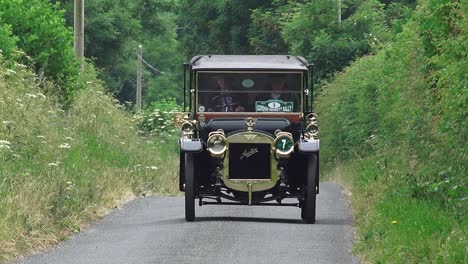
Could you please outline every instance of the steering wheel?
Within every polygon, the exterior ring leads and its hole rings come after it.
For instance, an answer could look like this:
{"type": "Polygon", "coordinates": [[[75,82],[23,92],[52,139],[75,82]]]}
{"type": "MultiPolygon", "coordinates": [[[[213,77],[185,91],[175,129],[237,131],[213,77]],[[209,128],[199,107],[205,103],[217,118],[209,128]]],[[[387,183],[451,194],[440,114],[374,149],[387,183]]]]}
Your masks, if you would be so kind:
{"type": "Polygon", "coordinates": [[[212,109],[214,109],[219,112],[231,112],[235,111],[235,108],[240,105],[240,102],[232,102],[233,97],[229,95],[223,94],[221,94],[214,97],[210,100],[210,105],[212,109]]]}

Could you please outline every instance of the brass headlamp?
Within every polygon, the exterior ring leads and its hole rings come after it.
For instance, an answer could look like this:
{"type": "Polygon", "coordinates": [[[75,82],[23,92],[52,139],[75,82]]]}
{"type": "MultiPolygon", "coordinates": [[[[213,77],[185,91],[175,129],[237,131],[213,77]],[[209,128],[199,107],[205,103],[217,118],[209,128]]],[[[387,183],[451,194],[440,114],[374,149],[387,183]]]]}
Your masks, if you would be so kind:
{"type": "Polygon", "coordinates": [[[184,113],[179,112],[175,112],[174,115],[174,126],[179,127],[180,127],[180,132],[182,137],[186,138],[190,138],[193,136],[196,122],[195,120],[191,120],[191,113],[184,112],[184,113]]]}
{"type": "Polygon", "coordinates": [[[306,129],[304,135],[306,138],[313,139],[318,139],[318,130],[317,115],[314,113],[309,113],[306,117],[305,119],[306,123],[306,129]]]}
{"type": "Polygon", "coordinates": [[[223,129],[218,129],[220,130],[214,131],[209,133],[209,136],[207,142],[207,149],[210,153],[211,156],[215,158],[222,158],[224,155],[227,149],[226,139],[223,129]]]}

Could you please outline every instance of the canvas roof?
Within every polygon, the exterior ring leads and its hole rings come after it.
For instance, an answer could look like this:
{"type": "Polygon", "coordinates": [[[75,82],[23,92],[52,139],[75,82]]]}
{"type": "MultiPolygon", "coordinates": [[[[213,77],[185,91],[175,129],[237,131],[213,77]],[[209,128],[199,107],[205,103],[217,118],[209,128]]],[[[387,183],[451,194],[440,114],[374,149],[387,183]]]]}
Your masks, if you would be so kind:
{"type": "Polygon", "coordinates": [[[193,57],[189,64],[193,70],[245,70],[307,70],[307,62],[303,57],[286,55],[204,55],[193,57]]]}

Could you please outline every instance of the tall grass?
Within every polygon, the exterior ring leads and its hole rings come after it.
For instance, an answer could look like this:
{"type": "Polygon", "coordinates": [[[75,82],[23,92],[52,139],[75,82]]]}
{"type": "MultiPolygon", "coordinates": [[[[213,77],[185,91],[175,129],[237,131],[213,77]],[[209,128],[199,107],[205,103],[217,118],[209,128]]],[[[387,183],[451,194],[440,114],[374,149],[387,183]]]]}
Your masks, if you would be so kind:
{"type": "Polygon", "coordinates": [[[119,205],[119,200],[149,192],[172,194],[177,191],[176,176],[176,141],[167,136],[163,137],[144,137],[138,127],[137,120],[122,110],[115,100],[103,93],[102,83],[96,79],[91,67],[83,77],[86,81],[86,89],[77,93],[69,110],[64,111],[53,97],[46,96],[42,91],[51,88],[52,84],[40,79],[18,63],[13,67],[7,67],[0,59],[0,262],[50,245],[67,237],[70,233],[79,232],[81,227],[91,220],[101,216],[109,209],[119,205]]]}

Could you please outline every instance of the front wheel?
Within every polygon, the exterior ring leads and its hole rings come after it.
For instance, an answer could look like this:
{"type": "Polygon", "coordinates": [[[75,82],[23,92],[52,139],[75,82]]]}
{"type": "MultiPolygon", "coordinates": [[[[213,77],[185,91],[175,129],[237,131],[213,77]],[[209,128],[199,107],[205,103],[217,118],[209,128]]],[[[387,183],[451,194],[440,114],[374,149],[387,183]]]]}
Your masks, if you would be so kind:
{"type": "Polygon", "coordinates": [[[307,183],[305,187],[305,196],[302,207],[301,212],[301,217],[305,222],[310,224],[314,224],[316,219],[316,190],[317,168],[317,156],[315,153],[310,155],[307,159],[307,183]]]}
{"type": "Polygon", "coordinates": [[[186,221],[190,221],[190,222],[195,220],[195,185],[194,168],[193,153],[185,153],[185,164],[184,168],[185,176],[185,217],[186,221]]]}

